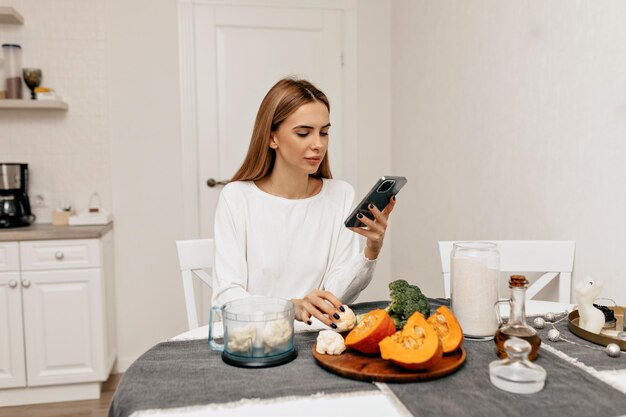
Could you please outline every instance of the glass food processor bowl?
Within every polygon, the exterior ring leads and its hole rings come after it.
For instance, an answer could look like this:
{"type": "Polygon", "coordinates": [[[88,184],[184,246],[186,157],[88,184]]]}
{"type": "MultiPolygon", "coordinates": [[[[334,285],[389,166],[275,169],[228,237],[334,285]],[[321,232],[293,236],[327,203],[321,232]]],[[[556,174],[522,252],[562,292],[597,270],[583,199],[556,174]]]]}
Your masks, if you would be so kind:
{"type": "Polygon", "coordinates": [[[223,361],[234,366],[247,367],[266,367],[279,365],[293,360],[297,355],[294,343],[294,328],[295,306],[291,301],[285,299],[265,297],[248,297],[228,302],[222,306],[213,306],[210,311],[208,340],[210,348],[215,351],[221,351],[223,361]],[[214,323],[217,316],[221,316],[224,330],[223,343],[216,342],[214,332],[214,323]]]}

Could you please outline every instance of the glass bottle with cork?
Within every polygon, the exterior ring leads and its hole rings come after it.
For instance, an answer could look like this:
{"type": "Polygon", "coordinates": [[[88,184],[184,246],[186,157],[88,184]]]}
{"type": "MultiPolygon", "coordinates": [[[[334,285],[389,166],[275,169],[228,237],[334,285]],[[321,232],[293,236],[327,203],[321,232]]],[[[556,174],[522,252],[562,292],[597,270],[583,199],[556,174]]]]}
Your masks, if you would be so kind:
{"type": "Polygon", "coordinates": [[[541,340],[536,330],[526,323],[525,308],[525,298],[528,281],[524,275],[512,275],[509,281],[510,295],[510,299],[498,301],[495,305],[496,315],[500,326],[496,332],[494,339],[496,346],[496,352],[499,358],[506,358],[507,354],[504,348],[504,343],[513,336],[528,341],[531,346],[531,350],[528,356],[529,361],[534,361],[537,357],[541,340]],[[503,323],[500,316],[499,303],[509,303],[510,307],[509,318],[507,322],[503,323]]]}

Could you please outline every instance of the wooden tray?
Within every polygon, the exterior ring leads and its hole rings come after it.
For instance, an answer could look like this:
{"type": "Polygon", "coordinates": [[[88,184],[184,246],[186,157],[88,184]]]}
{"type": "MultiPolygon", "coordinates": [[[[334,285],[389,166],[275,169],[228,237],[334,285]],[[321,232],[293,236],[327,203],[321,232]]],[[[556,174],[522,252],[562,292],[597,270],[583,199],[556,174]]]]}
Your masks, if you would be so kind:
{"type": "Polygon", "coordinates": [[[366,381],[391,382],[410,382],[434,379],[454,372],[465,362],[466,353],[462,346],[457,350],[445,356],[431,368],[423,371],[412,371],[397,366],[391,362],[375,356],[367,356],[351,350],[346,351],[340,355],[333,355],[319,354],[316,350],[316,343],[312,349],[313,356],[318,364],[329,371],[348,378],[366,381]]]}
{"type": "Polygon", "coordinates": [[[621,332],[624,326],[625,312],[626,308],[619,306],[609,306],[609,309],[613,310],[616,320],[616,327],[612,329],[604,329],[598,334],[592,333],[579,327],[579,310],[574,310],[568,314],[568,327],[571,332],[585,340],[604,346],[606,346],[610,343],[614,343],[618,345],[621,350],[626,350],[626,340],[624,340],[617,338],[617,333],[621,332]]]}

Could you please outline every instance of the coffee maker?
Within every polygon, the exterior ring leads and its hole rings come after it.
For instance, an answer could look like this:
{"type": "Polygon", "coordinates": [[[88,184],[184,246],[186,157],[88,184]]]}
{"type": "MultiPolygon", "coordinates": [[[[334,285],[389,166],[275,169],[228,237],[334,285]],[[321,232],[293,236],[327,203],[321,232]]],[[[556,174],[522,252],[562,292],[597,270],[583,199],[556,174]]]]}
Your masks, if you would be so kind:
{"type": "Polygon", "coordinates": [[[28,195],[28,165],[21,163],[0,163],[0,228],[8,228],[21,227],[31,225],[34,221],[36,217],[32,214],[28,195]]]}

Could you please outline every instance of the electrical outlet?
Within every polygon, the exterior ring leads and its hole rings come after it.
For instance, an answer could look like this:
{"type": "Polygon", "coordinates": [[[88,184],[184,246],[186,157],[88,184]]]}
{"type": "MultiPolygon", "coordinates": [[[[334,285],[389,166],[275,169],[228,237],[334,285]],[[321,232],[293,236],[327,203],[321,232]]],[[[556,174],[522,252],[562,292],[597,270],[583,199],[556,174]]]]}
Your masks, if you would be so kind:
{"type": "Polygon", "coordinates": [[[48,206],[48,196],[46,193],[42,192],[36,192],[31,194],[31,199],[30,203],[32,208],[47,208],[48,206]]]}

